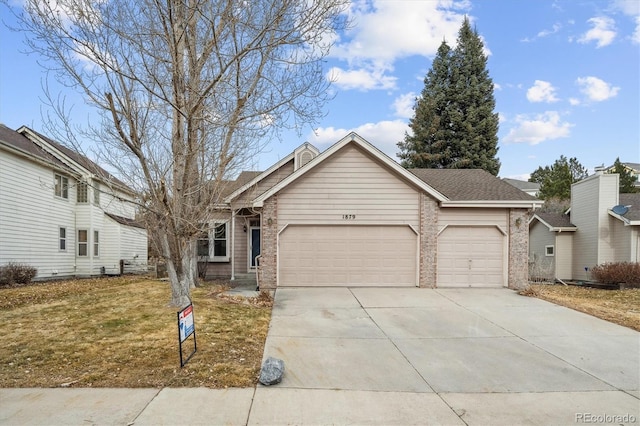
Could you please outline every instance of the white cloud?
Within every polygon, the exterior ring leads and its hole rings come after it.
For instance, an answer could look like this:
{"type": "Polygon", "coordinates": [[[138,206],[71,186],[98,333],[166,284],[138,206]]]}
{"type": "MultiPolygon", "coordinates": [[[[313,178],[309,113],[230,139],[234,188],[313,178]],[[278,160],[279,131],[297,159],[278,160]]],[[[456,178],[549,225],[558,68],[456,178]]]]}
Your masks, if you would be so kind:
{"type": "Polygon", "coordinates": [[[615,23],[613,19],[608,17],[595,17],[586,21],[594,26],[579,38],[578,42],[586,44],[592,41],[597,41],[596,47],[599,48],[611,44],[616,36],[615,23]]]}
{"type": "Polygon", "coordinates": [[[531,118],[525,115],[518,115],[515,120],[518,126],[511,129],[509,133],[505,138],[505,142],[524,143],[535,145],[547,140],[551,140],[561,138],[568,137],[573,124],[562,121],[559,113],[555,111],[548,111],[531,118]]]}
{"type": "Polygon", "coordinates": [[[464,14],[457,11],[468,7],[468,3],[450,0],[419,2],[397,2],[378,0],[353,1],[350,13],[354,26],[332,49],[331,56],[352,62],[365,60],[382,61],[390,64],[399,58],[415,55],[431,56],[435,54],[443,39],[454,45],[464,14]]]}
{"type": "Polygon", "coordinates": [[[544,30],[540,31],[537,35],[537,37],[542,38],[556,33],[559,32],[562,27],[563,26],[559,23],[555,23],[550,30],[544,30]]]}
{"type": "Polygon", "coordinates": [[[636,15],[640,15],[640,3],[636,0],[615,0],[613,5],[624,13],[632,16],[636,15]]]}
{"type": "Polygon", "coordinates": [[[590,101],[598,102],[606,100],[616,96],[620,89],[619,87],[615,87],[608,83],[596,77],[590,76],[586,77],[580,77],[576,80],[576,84],[580,86],[580,90],[587,98],[590,101]]]}
{"type": "Polygon", "coordinates": [[[632,42],[636,44],[640,44],[640,15],[635,18],[636,27],[634,32],[632,36],[631,35],[632,42]]]}
{"type": "Polygon", "coordinates": [[[393,103],[393,107],[395,111],[394,115],[398,117],[408,119],[414,116],[414,112],[413,108],[416,100],[417,95],[413,92],[409,92],[396,98],[393,103]]]}
{"type": "Polygon", "coordinates": [[[321,151],[332,145],[344,137],[351,132],[355,132],[371,143],[383,152],[395,160],[398,150],[397,143],[404,139],[405,131],[409,130],[407,122],[399,119],[391,121],[383,121],[375,123],[366,123],[351,129],[336,128],[332,127],[323,128],[319,128],[307,138],[308,141],[318,147],[321,151]]]}
{"type": "Polygon", "coordinates": [[[544,102],[551,103],[559,101],[555,94],[556,89],[552,85],[550,82],[539,80],[535,80],[534,85],[527,90],[527,99],[531,102],[544,102]]]}
{"type": "Polygon", "coordinates": [[[397,78],[392,76],[385,75],[385,69],[376,69],[368,70],[364,69],[352,70],[344,70],[338,67],[333,67],[326,73],[326,78],[339,88],[346,90],[355,89],[363,91],[381,89],[391,89],[395,88],[397,78]]]}
{"type": "MultiPolygon", "coordinates": [[[[468,0],[442,0],[422,2],[396,2],[380,0],[353,0],[348,14],[354,23],[353,28],[340,36],[331,50],[330,57],[347,62],[347,69],[338,69],[343,76],[336,84],[344,89],[370,90],[395,88],[395,77],[389,76],[396,60],[414,55],[433,56],[444,39],[451,47],[455,45],[457,34],[466,12],[471,8],[468,0]]],[[[490,54],[489,50],[485,48],[486,53],[490,54]]]]}
{"type": "Polygon", "coordinates": [[[579,105],[581,103],[579,99],[575,98],[569,98],[569,101],[570,105],[575,106],[579,105]]]}

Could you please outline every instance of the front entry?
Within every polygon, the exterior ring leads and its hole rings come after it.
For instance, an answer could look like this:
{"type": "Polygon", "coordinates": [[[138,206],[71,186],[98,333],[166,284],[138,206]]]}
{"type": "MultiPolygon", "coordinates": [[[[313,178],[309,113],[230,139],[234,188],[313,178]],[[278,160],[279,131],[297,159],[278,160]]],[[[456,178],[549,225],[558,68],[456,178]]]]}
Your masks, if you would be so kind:
{"type": "Polygon", "coordinates": [[[250,227],[249,256],[249,268],[252,269],[256,268],[257,264],[256,259],[260,254],[261,242],[260,227],[250,227]]]}

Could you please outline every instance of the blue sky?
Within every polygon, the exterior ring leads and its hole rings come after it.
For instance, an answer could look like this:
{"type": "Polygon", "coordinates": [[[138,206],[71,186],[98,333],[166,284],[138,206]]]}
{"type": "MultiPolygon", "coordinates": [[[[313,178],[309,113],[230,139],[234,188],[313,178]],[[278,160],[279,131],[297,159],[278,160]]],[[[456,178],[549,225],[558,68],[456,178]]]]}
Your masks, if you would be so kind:
{"type": "MultiPolygon", "coordinates": [[[[403,138],[416,96],[422,91],[424,77],[441,41],[445,38],[453,47],[463,16],[468,16],[483,39],[488,56],[488,70],[495,84],[496,112],[500,114],[499,153],[502,177],[525,178],[539,166],[550,165],[562,155],[576,157],[587,168],[612,164],[616,157],[627,162],[640,162],[640,0],[551,1],[533,0],[435,1],[435,0],[352,1],[350,12],[354,25],[347,33],[339,34],[326,65],[326,75],[337,79],[330,89],[335,96],[325,107],[326,114],[315,128],[303,129],[302,136],[286,132],[281,140],[274,140],[251,168],[265,169],[306,140],[323,150],[353,130],[393,158],[397,152],[396,143],[403,138]]],[[[91,119],[91,112],[82,106],[82,99],[69,88],[61,87],[38,64],[38,56],[26,54],[21,34],[12,33],[4,25],[0,27],[0,122],[14,129],[24,124],[42,131],[42,117],[49,110],[44,103],[43,86],[48,85],[53,93],[62,92],[80,120],[91,119]]],[[[11,23],[12,19],[3,5],[0,12],[4,21],[11,23]]]]}

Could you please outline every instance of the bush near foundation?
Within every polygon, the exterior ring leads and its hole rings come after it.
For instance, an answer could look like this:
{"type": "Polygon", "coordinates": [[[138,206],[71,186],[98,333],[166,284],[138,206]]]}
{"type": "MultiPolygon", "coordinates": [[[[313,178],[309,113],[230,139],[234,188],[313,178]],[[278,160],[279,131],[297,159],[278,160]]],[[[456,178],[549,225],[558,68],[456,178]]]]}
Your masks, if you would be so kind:
{"type": "Polygon", "coordinates": [[[591,268],[591,274],[594,279],[605,284],[613,284],[624,283],[626,288],[640,288],[640,263],[636,262],[617,262],[613,263],[605,263],[591,268]]]}
{"type": "Polygon", "coordinates": [[[25,285],[30,283],[37,274],[37,269],[29,265],[19,263],[11,262],[6,265],[0,266],[0,286],[6,286],[4,287],[19,285],[25,285]]]}

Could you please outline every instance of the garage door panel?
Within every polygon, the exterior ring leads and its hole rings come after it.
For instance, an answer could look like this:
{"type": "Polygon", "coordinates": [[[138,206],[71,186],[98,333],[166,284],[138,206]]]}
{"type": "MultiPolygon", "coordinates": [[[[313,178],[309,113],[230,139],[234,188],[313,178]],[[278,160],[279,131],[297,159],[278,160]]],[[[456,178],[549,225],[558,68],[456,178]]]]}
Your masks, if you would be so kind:
{"type": "Polygon", "coordinates": [[[417,236],[408,226],[345,225],[341,226],[303,225],[288,227],[281,233],[279,243],[279,286],[415,286],[417,266],[417,236]]]}
{"type": "Polygon", "coordinates": [[[438,239],[438,286],[445,287],[502,287],[504,280],[503,246],[504,242],[503,234],[494,226],[478,227],[450,226],[443,231],[438,239]]]}

